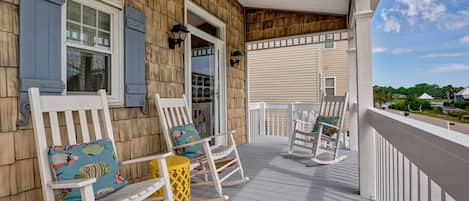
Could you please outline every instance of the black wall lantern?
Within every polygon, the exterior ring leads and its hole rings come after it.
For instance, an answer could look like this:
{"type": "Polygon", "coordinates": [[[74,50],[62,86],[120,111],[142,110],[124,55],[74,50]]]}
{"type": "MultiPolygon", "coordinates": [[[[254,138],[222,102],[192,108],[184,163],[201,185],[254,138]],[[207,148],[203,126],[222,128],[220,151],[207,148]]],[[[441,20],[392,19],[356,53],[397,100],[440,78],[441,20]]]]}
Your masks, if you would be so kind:
{"type": "Polygon", "coordinates": [[[189,32],[186,27],[180,24],[176,24],[178,25],[174,25],[172,29],[170,30],[169,35],[170,35],[168,39],[169,44],[169,48],[174,49],[175,49],[176,46],[181,46],[181,45],[184,41],[186,37],[189,32]]]}
{"type": "Polygon", "coordinates": [[[231,57],[231,61],[230,59],[231,66],[233,66],[237,64],[239,64],[240,61],[242,56],[244,55],[238,50],[237,50],[233,52],[232,51],[231,57]]]}

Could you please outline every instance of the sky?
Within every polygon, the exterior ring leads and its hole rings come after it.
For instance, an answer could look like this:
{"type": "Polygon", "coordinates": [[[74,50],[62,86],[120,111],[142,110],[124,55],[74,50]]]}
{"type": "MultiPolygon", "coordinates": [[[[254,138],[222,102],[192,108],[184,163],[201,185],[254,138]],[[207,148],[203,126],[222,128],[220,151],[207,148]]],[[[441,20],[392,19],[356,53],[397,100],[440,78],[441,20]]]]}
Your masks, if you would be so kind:
{"type": "Polygon", "coordinates": [[[399,87],[408,87],[420,83],[439,84],[437,85],[469,86],[469,0],[381,0],[372,20],[373,48],[373,80],[375,85],[399,87]]]}

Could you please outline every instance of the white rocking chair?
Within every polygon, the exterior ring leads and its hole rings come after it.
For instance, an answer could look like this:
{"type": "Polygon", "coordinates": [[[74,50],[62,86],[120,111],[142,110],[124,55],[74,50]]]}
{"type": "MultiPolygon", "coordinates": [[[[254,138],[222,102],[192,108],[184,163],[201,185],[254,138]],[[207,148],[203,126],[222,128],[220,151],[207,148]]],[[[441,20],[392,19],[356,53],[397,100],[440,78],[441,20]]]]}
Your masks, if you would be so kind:
{"type": "MultiPolygon", "coordinates": [[[[38,88],[29,88],[29,94],[37,153],[44,201],[51,201],[55,200],[54,189],[80,189],[81,195],[83,201],[94,201],[95,197],[92,184],[96,182],[96,178],[65,181],[53,181],[53,179],[48,158],[48,153],[49,145],[62,145],[66,140],[69,145],[77,144],[77,137],[85,143],[89,142],[92,136],[88,130],[87,112],[91,112],[91,122],[93,122],[93,129],[96,140],[106,138],[111,140],[115,153],[116,149],[105,90],[98,91],[98,96],[40,96],[38,88]],[[82,136],[76,136],[73,116],[73,112],[78,112],[82,136]],[[58,113],[64,113],[66,126],[66,135],[61,135],[61,130],[59,126],[58,113]],[[50,122],[50,135],[46,133],[46,122],[50,122]],[[100,122],[104,124],[103,132],[107,135],[103,137],[100,122]],[[99,117],[102,111],[102,122],[99,117]],[[67,139],[61,139],[62,136],[67,136],[67,139]],[[48,116],[49,121],[43,120],[48,116]],[[47,144],[51,136],[51,143],[47,144]]],[[[173,201],[173,198],[165,158],[173,153],[171,153],[149,156],[120,162],[121,165],[133,164],[157,159],[162,177],[151,179],[137,183],[129,184],[123,188],[103,198],[99,199],[101,201],[140,201],[146,199],[159,189],[163,188],[165,196],[160,198],[169,201],[173,201]]],[[[117,161],[117,154],[115,154],[117,161]]]]}
{"type": "Polygon", "coordinates": [[[343,135],[344,124],[348,101],[348,93],[343,96],[327,96],[323,95],[321,99],[321,104],[319,114],[320,117],[339,117],[336,126],[325,122],[319,122],[319,128],[317,132],[312,132],[312,128],[314,127],[315,123],[301,121],[299,120],[295,120],[292,134],[289,140],[289,149],[288,154],[299,157],[306,157],[319,164],[324,164],[324,165],[337,163],[345,159],[346,155],[339,156],[340,143],[341,135],[343,135]],[[294,152],[293,147],[297,147],[312,150],[312,154],[307,154],[294,152]],[[326,136],[323,132],[325,126],[335,129],[336,132],[331,136],[326,136]],[[318,157],[324,153],[332,154],[332,159],[326,159],[318,157]],[[309,131],[305,131],[304,127],[311,128],[309,131]]]}
{"type": "Polygon", "coordinates": [[[249,179],[244,173],[242,165],[233,136],[233,131],[228,132],[228,134],[217,134],[214,136],[201,139],[187,144],[176,146],[170,132],[173,127],[193,123],[192,117],[185,96],[181,98],[160,98],[159,94],[155,94],[156,105],[158,109],[161,125],[168,150],[171,150],[174,154],[176,149],[201,144],[205,154],[196,158],[192,159],[190,165],[192,185],[194,186],[203,185],[214,185],[219,197],[226,200],[230,199],[227,195],[223,195],[222,186],[231,186],[247,182],[249,179]],[[227,137],[229,141],[229,146],[210,146],[209,142],[217,137],[227,137]],[[227,181],[229,177],[233,176],[237,171],[240,175],[240,179],[227,181]],[[217,168],[217,162],[221,162],[224,163],[217,168]],[[196,176],[203,176],[204,178],[199,178],[196,176]],[[225,173],[221,179],[220,176],[224,173],[225,173]],[[211,180],[207,179],[211,175],[211,180]]]}

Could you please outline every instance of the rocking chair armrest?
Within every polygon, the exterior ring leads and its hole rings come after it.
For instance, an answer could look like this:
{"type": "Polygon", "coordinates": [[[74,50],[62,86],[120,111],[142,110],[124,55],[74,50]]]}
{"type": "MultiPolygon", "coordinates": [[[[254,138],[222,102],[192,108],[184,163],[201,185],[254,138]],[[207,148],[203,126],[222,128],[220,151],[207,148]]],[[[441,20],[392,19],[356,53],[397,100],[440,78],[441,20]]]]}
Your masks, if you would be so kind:
{"type": "Polygon", "coordinates": [[[198,145],[196,144],[208,143],[211,139],[213,137],[205,137],[207,138],[203,138],[199,140],[194,141],[189,143],[176,146],[173,147],[173,149],[177,149],[186,147],[191,146],[198,145]]]}
{"type": "Polygon", "coordinates": [[[152,155],[138,158],[125,161],[121,161],[120,164],[123,165],[133,164],[143,162],[154,160],[164,159],[165,158],[174,154],[171,152],[167,152],[167,153],[152,155]]]}
{"type": "Polygon", "coordinates": [[[320,125],[322,126],[326,126],[331,127],[336,129],[340,129],[340,128],[334,125],[327,123],[323,122],[319,122],[320,125]]]}
{"type": "Polygon", "coordinates": [[[78,179],[74,180],[58,181],[54,181],[49,183],[48,185],[53,189],[63,189],[78,188],[82,188],[86,186],[91,185],[97,181],[96,178],[92,178],[90,179],[78,179]]]}

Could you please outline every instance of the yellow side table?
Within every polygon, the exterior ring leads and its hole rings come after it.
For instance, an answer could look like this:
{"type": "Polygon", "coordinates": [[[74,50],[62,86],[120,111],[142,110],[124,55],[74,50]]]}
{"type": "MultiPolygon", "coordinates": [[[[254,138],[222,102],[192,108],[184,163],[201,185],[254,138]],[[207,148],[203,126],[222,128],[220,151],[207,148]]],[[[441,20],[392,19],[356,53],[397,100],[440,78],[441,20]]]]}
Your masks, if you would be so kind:
{"type": "MultiPolygon", "coordinates": [[[[166,158],[168,171],[172,188],[173,196],[175,201],[191,201],[190,182],[190,161],[188,158],[180,156],[170,156],[166,158]]],[[[150,176],[153,178],[159,177],[159,170],[157,161],[150,161],[150,176]]],[[[155,197],[163,196],[164,194],[163,189],[161,189],[152,195],[155,197]]]]}

